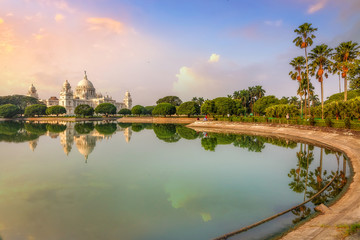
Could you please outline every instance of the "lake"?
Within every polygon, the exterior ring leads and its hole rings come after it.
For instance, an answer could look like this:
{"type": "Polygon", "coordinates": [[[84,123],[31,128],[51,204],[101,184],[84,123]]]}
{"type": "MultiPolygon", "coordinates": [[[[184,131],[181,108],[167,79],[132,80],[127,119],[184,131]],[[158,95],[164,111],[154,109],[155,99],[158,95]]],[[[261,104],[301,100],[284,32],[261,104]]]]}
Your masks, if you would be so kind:
{"type": "Polygon", "coordinates": [[[330,201],[339,194],[348,181],[350,167],[342,153],[304,143],[300,143],[280,138],[243,135],[196,132],[182,125],[160,124],[136,124],[109,122],[73,122],[43,123],[2,121],[0,125],[0,235],[3,240],[21,239],[103,239],[156,240],[212,239],[251,224],[303,202],[321,189],[337,174],[335,181],[325,192],[308,204],[247,232],[235,236],[229,239],[266,239],[288,228],[309,216],[317,204],[330,201]]]}

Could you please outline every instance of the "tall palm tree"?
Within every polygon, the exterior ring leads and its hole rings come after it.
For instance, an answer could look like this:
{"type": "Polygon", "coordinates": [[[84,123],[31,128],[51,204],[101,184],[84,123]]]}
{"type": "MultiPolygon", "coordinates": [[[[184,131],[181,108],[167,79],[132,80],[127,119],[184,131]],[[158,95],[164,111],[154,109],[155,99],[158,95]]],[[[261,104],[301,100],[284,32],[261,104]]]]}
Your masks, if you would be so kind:
{"type": "Polygon", "coordinates": [[[309,58],[311,61],[311,75],[313,76],[315,75],[318,80],[321,84],[321,97],[322,115],[322,119],[324,119],[324,110],[323,91],[323,74],[327,79],[328,75],[328,72],[331,72],[332,61],[331,63],[330,59],[332,55],[332,50],[334,50],[330,48],[325,44],[321,44],[312,49],[310,53],[309,54],[309,58]]]}
{"type": "MultiPolygon", "coordinates": [[[[298,27],[299,28],[294,30],[294,31],[298,36],[293,41],[297,47],[303,48],[305,50],[306,70],[306,75],[308,80],[309,78],[308,58],[307,55],[307,47],[312,45],[313,43],[313,39],[317,37],[313,34],[318,29],[316,28],[311,27],[312,24],[308,23],[304,23],[298,27]]],[[[309,94],[310,91],[310,81],[308,81],[308,83],[307,88],[309,94]]],[[[308,116],[310,116],[310,107],[308,110],[308,116]]],[[[310,104],[309,102],[308,107],[310,104]]]]}
{"type": "Polygon", "coordinates": [[[294,96],[292,96],[289,101],[290,104],[293,104],[297,106],[300,104],[298,104],[299,100],[298,97],[294,96]]]}
{"type": "Polygon", "coordinates": [[[360,47],[358,43],[350,41],[346,42],[342,42],[339,46],[335,48],[336,52],[334,56],[334,60],[340,63],[342,68],[342,76],[344,79],[344,101],[347,101],[347,73],[349,69],[349,63],[353,62],[359,55],[360,53],[359,49],[360,47]]]}
{"type": "MultiPolygon", "coordinates": [[[[295,57],[289,64],[293,67],[295,71],[290,71],[289,74],[292,80],[297,80],[299,83],[299,89],[303,78],[304,73],[303,71],[305,68],[306,61],[304,57],[302,56],[297,56],[299,57],[295,57]]],[[[303,93],[300,95],[301,90],[300,93],[298,90],[298,95],[300,96],[301,100],[301,109],[302,107],[302,96],[305,94],[303,93]]],[[[305,113],[306,111],[306,98],[305,100],[305,113]]]]}
{"type": "Polygon", "coordinates": [[[266,91],[261,87],[263,86],[258,85],[254,87],[255,89],[255,93],[257,101],[258,100],[264,96],[266,91]]]}
{"type": "MultiPolygon", "coordinates": [[[[333,62],[332,63],[332,74],[336,74],[338,75],[339,83],[339,93],[341,93],[341,76],[340,78],[341,72],[341,64],[339,62],[335,61],[333,62]]],[[[334,58],[334,55],[333,56],[334,58]]]]}

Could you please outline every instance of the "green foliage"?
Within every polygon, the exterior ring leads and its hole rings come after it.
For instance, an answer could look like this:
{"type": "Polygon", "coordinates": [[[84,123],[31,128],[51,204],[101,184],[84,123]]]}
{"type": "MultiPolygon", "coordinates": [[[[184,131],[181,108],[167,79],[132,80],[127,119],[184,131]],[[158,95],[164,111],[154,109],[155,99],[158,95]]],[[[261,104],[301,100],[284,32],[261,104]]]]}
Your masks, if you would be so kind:
{"type": "Polygon", "coordinates": [[[296,105],[290,104],[292,105],[284,104],[281,104],[277,105],[273,105],[265,109],[266,115],[268,117],[277,117],[284,118],[288,113],[290,117],[293,117],[298,116],[299,112],[299,110],[296,105]]]}
{"type": "Polygon", "coordinates": [[[63,124],[48,124],[47,123],[46,128],[49,132],[55,133],[59,133],[62,132],[66,130],[67,126],[63,124]]]}
{"type": "Polygon", "coordinates": [[[131,113],[135,115],[139,115],[140,117],[140,115],[145,113],[145,109],[144,107],[140,105],[138,105],[134,106],[131,110],[131,113]]]}
{"type": "Polygon", "coordinates": [[[42,135],[46,133],[47,131],[46,125],[48,124],[42,123],[25,123],[24,125],[26,132],[27,130],[30,134],[31,133],[39,135],[42,135]]]}
{"type": "Polygon", "coordinates": [[[177,110],[177,114],[180,115],[188,115],[186,116],[190,117],[190,115],[196,115],[200,114],[200,107],[196,102],[190,101],[189,102],[185,102],[181,104],[177,110]]]}
{"type": "Polygon", "coordinates": [[[131,115],[131,110],[130,110],[126,108],[122,108],[124,109],[120,109],[118,113],[121,115],[131,115]]]}
{"type": "Polygon", "coordinates": [[[125,128],[124,129],[132,126],[132,123],[125,123],[119,122],[118,124],[121,128],[125,128]]]}
{"type": "Polygon", "coordinates": [[[154,115],[164,115],[166,118],[166,115],[172,115],[176,113],[176,107],[173,105],[169,103],[159,103],[154,109],[152,113],[154,115]]]}
{"type": "Polygon", "coordinates": [[[144,124],[138,123],[132,123],[131,129],[135,132],[139,132],[143,130],[144,128],[145,130],[145,128],[144,124]]]}
{"type": "Polygon", "coordinates": [[[176,129],[176,125],[172,124],[154,124],[153,126],[153,130],[157,137],[159,139],[169,143],[175,142],[179,141],[181,137],[177,134],[176,129]]]}
{"type": "Polygon", "coordinates": [[[274,95],[270,95],[261,98],[257,101],[254,104],[254,112],[260,115],[264,115],[266,113],[265,110],[270,106],[274,105],[278,105],[279,103],[279,99],[277,99],[274,95]]]}
{"type": "Polygon", "coordinates": [[[218,133],[210,133],[209,136],[217,139],[217,144],[222,145],[226,145],[230,144],[234,142],[236,138],[236,135],[232,134],[218,133]]]}
{"type": "Polygon", "coordinates": [[[74,111],[76,115],[84,117],[85,116],[93,116],[94,112],[94,109],[90,106],[86,104],[80,104],[82,105],[78,105],[75,109],[75,111],[74,111]]]}
{"type": "Polygon", "coordinates": [[[243,135],[237,135],[233,143],[234,146],[237,147],[244,148],[251,152],[261,152],[265,147],[264,141],[260,138],[255,136],[243,135]]]}
{"type": "Polygon", "coordinates": [[[96,114],[105,114],[105,116],[108,116],[110,114],[116,114],[116,108],[113,104],[109,103],[102,103],[98,105],[94,110],[96,114]]]}
{"type": "Polygon", "coordinates": [[[205,137],[207,138],[202,138],[201,140],[201,144],[204,149],[208,151],[215,151],[215,149],[217,145],[217,139],[215,138],[209,137],[205,137]]]}
{"type": "Polygon", "coordinates": [[[333,124],[331,119],[332,118],[329,117],[325,118],[325,123],[327,127],[332,127],[333,124]]]}
{"type": "Polygon", "coordinates": [[[213,100],[215,104],[215,113],[219,115],[224,115],[222,116],[229,114],[233,114],[235,107],[235,103],[233,99],[225,97],[218,97],[220,98],[216,98],[213,100]]]}
{"type": "Polygon", "coordinates": [[[20,122],[8,121],[3,121],[1,122],[0,123],[0,143],[1,141],[8,142],[25,142],[37,139],[39,135],[27,132],[28,131],[19,131],[23,128],[24,124],[20,122]]]}
{"type": "Polygon", "coordinates": [[[21,95],[13,95],[11,96],[0,96],[0,105],[8,104],[12,104],[18,106],[23,112],[27,106],[35,104],[41,104],[41,102],[37,99],[32,97],[21,95]]]}
{"type": "MultiPolygon", "coordinates": [[[[334,101],[340,101],[344,100],[344,92],[340,93],[339,93],[331,95],[325,103],[326,104],[330,103],[334,101]]],[[[352,90],[347,92],[347,100],[353,99],[357,97],[360,97],[360,90],[352,90]]]]}
{"type": "Polygon", "coordinates": [[[9,121],[0,121],[0,134],[11,135],[16,134],[22,127],[23,129],[23,124],[19,122],[9,121]]]}
{"type": "Polygon", "coordinates": [[[95,128],[98,132],[98,133],[106,135],[110,135],[114,133],[117,129],[117,125],[114,123],[106,123],[102,124],[97,124],[96,123],[95,128]]]}
{"type": "Polygon", "coordinates": [[[145,110],[144,114],[148,115],[152,115],[152,111],[154,110],[155,106],[145,106],[145,110]]]}
{"type": "Polygon", "coordinates": [[[316,123],[315,118],[311,116],[309,119],[309,123],[311,126],[315,126],[316,123]]]}
{"type": "Polygon", "coordinates": [[[58,116],[60,114],[66,114],[66,110],[63,106],[55,105],[57,106],[52,106],[46,109],[46,114],[49,115],[54,115],[58,116]]]}
{"type": "Polygon", "coordinates": [[[349,119],[348,117],[344,119],[345,128],[350,129],[351,128],[351,124],[350,117],[349,119]]]}
{"type": "Polygon", "coordinates": [[[9,118],[11,118],[15,116],[20,113],[20,108],[17,106],[13,104],[5,104],[0,106],[0,117],[9,118]]]}
{"type": "Polygon", "coordinates": [[[201,113],[204,114],[214,114],[215,112],[215,102],[212,100],[207,100],[202,104],[201,109],[201,113]]]}
{"type": "Polygon", "coordinates": [[[25,108],[25,116],[32,117],[36,115],[38,116],[45,115],[46,113],[46,109],[47,109],[46,105],[40,104],[33,104],[35,105],[31,105],[25,108]]]}
{"type": "Polygon", "coordinates": [[[92,131],[94,130],[94,125],[91,121],[90,123],[76,123],[74,127],[77,133],[82,134],[88,134],[92,131]]]}
{"type": "Polygon", "coordinates": [[[167,96],[165,97],[164,97],[160,99],[156,102],[156,104],[165,103],[169,103],[175,106],[179,106],[182,104],[182,100],[179,97],[175,96],[167,96]]]}
{"type": "Polygon", "coordinates": [[[192,140],[197,138],[199,137],[199,133],[194,130],[181,125],[177,125],[179,126],[176,126],[176,131],[179,135],[181,137],[188,140],[192,140]]]}

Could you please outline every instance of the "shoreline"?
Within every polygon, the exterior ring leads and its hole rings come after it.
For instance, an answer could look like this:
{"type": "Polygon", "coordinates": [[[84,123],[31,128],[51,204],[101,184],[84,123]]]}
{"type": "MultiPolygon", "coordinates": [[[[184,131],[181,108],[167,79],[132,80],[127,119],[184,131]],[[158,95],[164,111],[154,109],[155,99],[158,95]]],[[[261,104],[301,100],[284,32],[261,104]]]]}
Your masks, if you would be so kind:
{"type": "Polygon", "coordinates": [[[316,239],[327,240],[340,239],[341,233],[337,226],[341,224],[350,224],[360,221],[360,176],[358,173],[360,170],[360,134],[357,132],[342,130],[333,130],[317,128],[308,128],[310,127],[301,128],[290,125],[275,125],[263,124],[224,122],[210,122],[197,121],[186,126],[197,131],[236,133],[241,133],[255,135],[283,137],[292,140],[309,142],[318,145],[328,147],[342,151],[348,156],[353,168],[353,180],[344,195],[331,206],[329,211],[324,214],[320,214],[299,226],[280,238],[284,240],[316,239]]]}

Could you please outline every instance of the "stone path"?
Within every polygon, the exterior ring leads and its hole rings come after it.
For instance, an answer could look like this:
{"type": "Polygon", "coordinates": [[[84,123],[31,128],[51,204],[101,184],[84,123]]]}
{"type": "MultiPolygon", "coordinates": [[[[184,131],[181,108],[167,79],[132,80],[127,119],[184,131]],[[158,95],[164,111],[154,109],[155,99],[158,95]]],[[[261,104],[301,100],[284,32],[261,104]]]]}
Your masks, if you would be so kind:
{"type": "MultiPolygon", "coordinates": [[[[326,240],[341,239],[341,229],[336,226],[343,224],[351,224],[360,221],[360,134],[347,131],[340,131],[332,130],[331,132],[323,131],[318,128],[311,129],[311,128],[304,129],[290,125],[274,126],[263,124],[259,124],[220,122],[210,122],[197,121],[187,126],[197,131],[218,132],[244,133],[248,134],[259,135],[285,137],[291,140],[303,141],[337,149],[345,153],[351,161],[354,172],[353,181],[350,185],[348,190],[342,198],[330,207],[331,211],[329,211],[312,219],[286,235],[281,239],[286,240],[298,240],[302,239],[313,240],[326,240]]],[[[357,234],[347,239],[359,239],[357,234]]]]}

